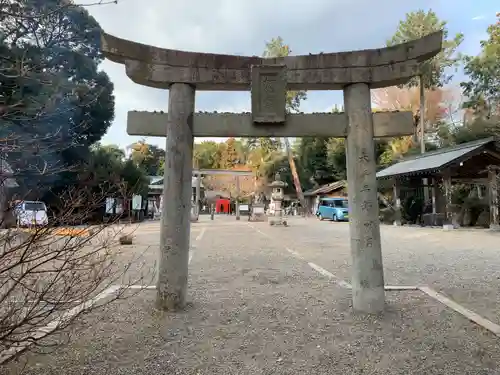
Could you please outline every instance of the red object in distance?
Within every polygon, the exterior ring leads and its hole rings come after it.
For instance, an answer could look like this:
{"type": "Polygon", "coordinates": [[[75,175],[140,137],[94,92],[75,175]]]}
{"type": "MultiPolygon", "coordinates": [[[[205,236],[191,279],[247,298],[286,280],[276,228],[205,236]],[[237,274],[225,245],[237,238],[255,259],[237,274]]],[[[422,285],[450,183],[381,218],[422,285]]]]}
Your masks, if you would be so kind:
{"type": "Polygon", "coordinates": [[[228,199],[217,199],[216,202],[216,213],[225,213],[229,214],[230,206],[230,200],[228,199]]]}

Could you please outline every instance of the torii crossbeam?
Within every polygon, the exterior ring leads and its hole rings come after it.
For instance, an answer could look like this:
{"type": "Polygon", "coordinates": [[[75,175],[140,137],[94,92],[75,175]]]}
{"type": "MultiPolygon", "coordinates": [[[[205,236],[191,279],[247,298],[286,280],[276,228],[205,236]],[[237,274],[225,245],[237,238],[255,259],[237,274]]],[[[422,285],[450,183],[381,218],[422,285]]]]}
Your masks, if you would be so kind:
{"type": "MultiPolygon", "coordinates": [[[[346,113],[286,114],[286,125],[279,124],[274,126],[254,126],[251,113],[207,113],[199,112],[194,114],[193,123],[193,137],[307,137],[313,135],[319,137],[330,137],[343,138],[347,137],[348,127],[348,118],[346,113]]],[[[399,112],[378,112],[373,114],[374,138],[397,137],[412,134],[414,130],[413,116],[411,112],[399,112]]],[[[127,134],[137,136],[166,137],[165,125],[168,120],[168,113],[156,112],[128,111],[127,134]]]]}

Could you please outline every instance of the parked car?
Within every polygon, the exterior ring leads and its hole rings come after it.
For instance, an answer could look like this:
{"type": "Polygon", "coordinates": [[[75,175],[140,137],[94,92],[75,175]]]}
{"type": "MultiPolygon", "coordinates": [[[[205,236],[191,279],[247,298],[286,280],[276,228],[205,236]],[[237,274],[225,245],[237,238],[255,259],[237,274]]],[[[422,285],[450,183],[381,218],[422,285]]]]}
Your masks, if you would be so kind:
{"type": "Polygon", "coordinates": [[[340,197],[338,198],[325,198],[321,199],[317,210],[316,215],[320,220],[329,219],[335,221],[348,221],[349,217],[348,200],[345,198],[340,197]]]}
{"type": "Polygon", "coordinates": [[[16,224],[21,227],[26,226],[43,226],[48,225],[48,221],[47,208],[44,202],[38,201],[17,201],[14,208],[14,213],[16,220],[16,224]]]}

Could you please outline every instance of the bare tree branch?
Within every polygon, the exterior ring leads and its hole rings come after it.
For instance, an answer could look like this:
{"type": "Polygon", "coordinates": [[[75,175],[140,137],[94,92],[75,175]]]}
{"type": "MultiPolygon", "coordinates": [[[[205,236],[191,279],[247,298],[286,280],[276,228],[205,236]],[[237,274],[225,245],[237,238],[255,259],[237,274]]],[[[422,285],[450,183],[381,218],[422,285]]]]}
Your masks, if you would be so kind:
{"type": "MultiPolygon", "coordinates": [[[[133,284],[148,285],[154,275],[148,267],[145,271],[139,263],[141,254],[128,260],[121,256],[121,250],[116,238],[124,233],[124,227],[118,225],[119,215],[105,224],[78,228],[87,235],[78,235],[60,236],[54,227],[31,228],[28,232],[17,230],[5,230],[0,235],[0,363],[12,359],[26,349],[35,350],[47,344],[46,338],[68,327],[82,314],[101,305],[102,294],[107,292],[105,303],[121,298],[126,287],[133,284]],[[140,267],[132,270],[132,265],[140,267]]],[[[81,191],[69,191],[63,199],[65,203],[63,210],[57,218],[58,225],[87,217],[96,206],[101,206],[108,193],[104,191],[89,198],[89,191],[81,191]]]]}

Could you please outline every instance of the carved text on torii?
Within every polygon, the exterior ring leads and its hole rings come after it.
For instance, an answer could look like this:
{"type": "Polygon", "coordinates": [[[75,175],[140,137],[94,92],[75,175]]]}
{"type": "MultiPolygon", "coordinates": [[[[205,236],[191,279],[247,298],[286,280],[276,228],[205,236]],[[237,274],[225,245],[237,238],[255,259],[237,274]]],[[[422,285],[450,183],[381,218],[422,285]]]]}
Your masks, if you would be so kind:
{"type": "Polygon", "coordinates": [[[286,66],[282,65],[259,65],[252,67],[251,100],[252,104],[252,119],[255,124],[284,123],[286,111],[286,66]]]}

